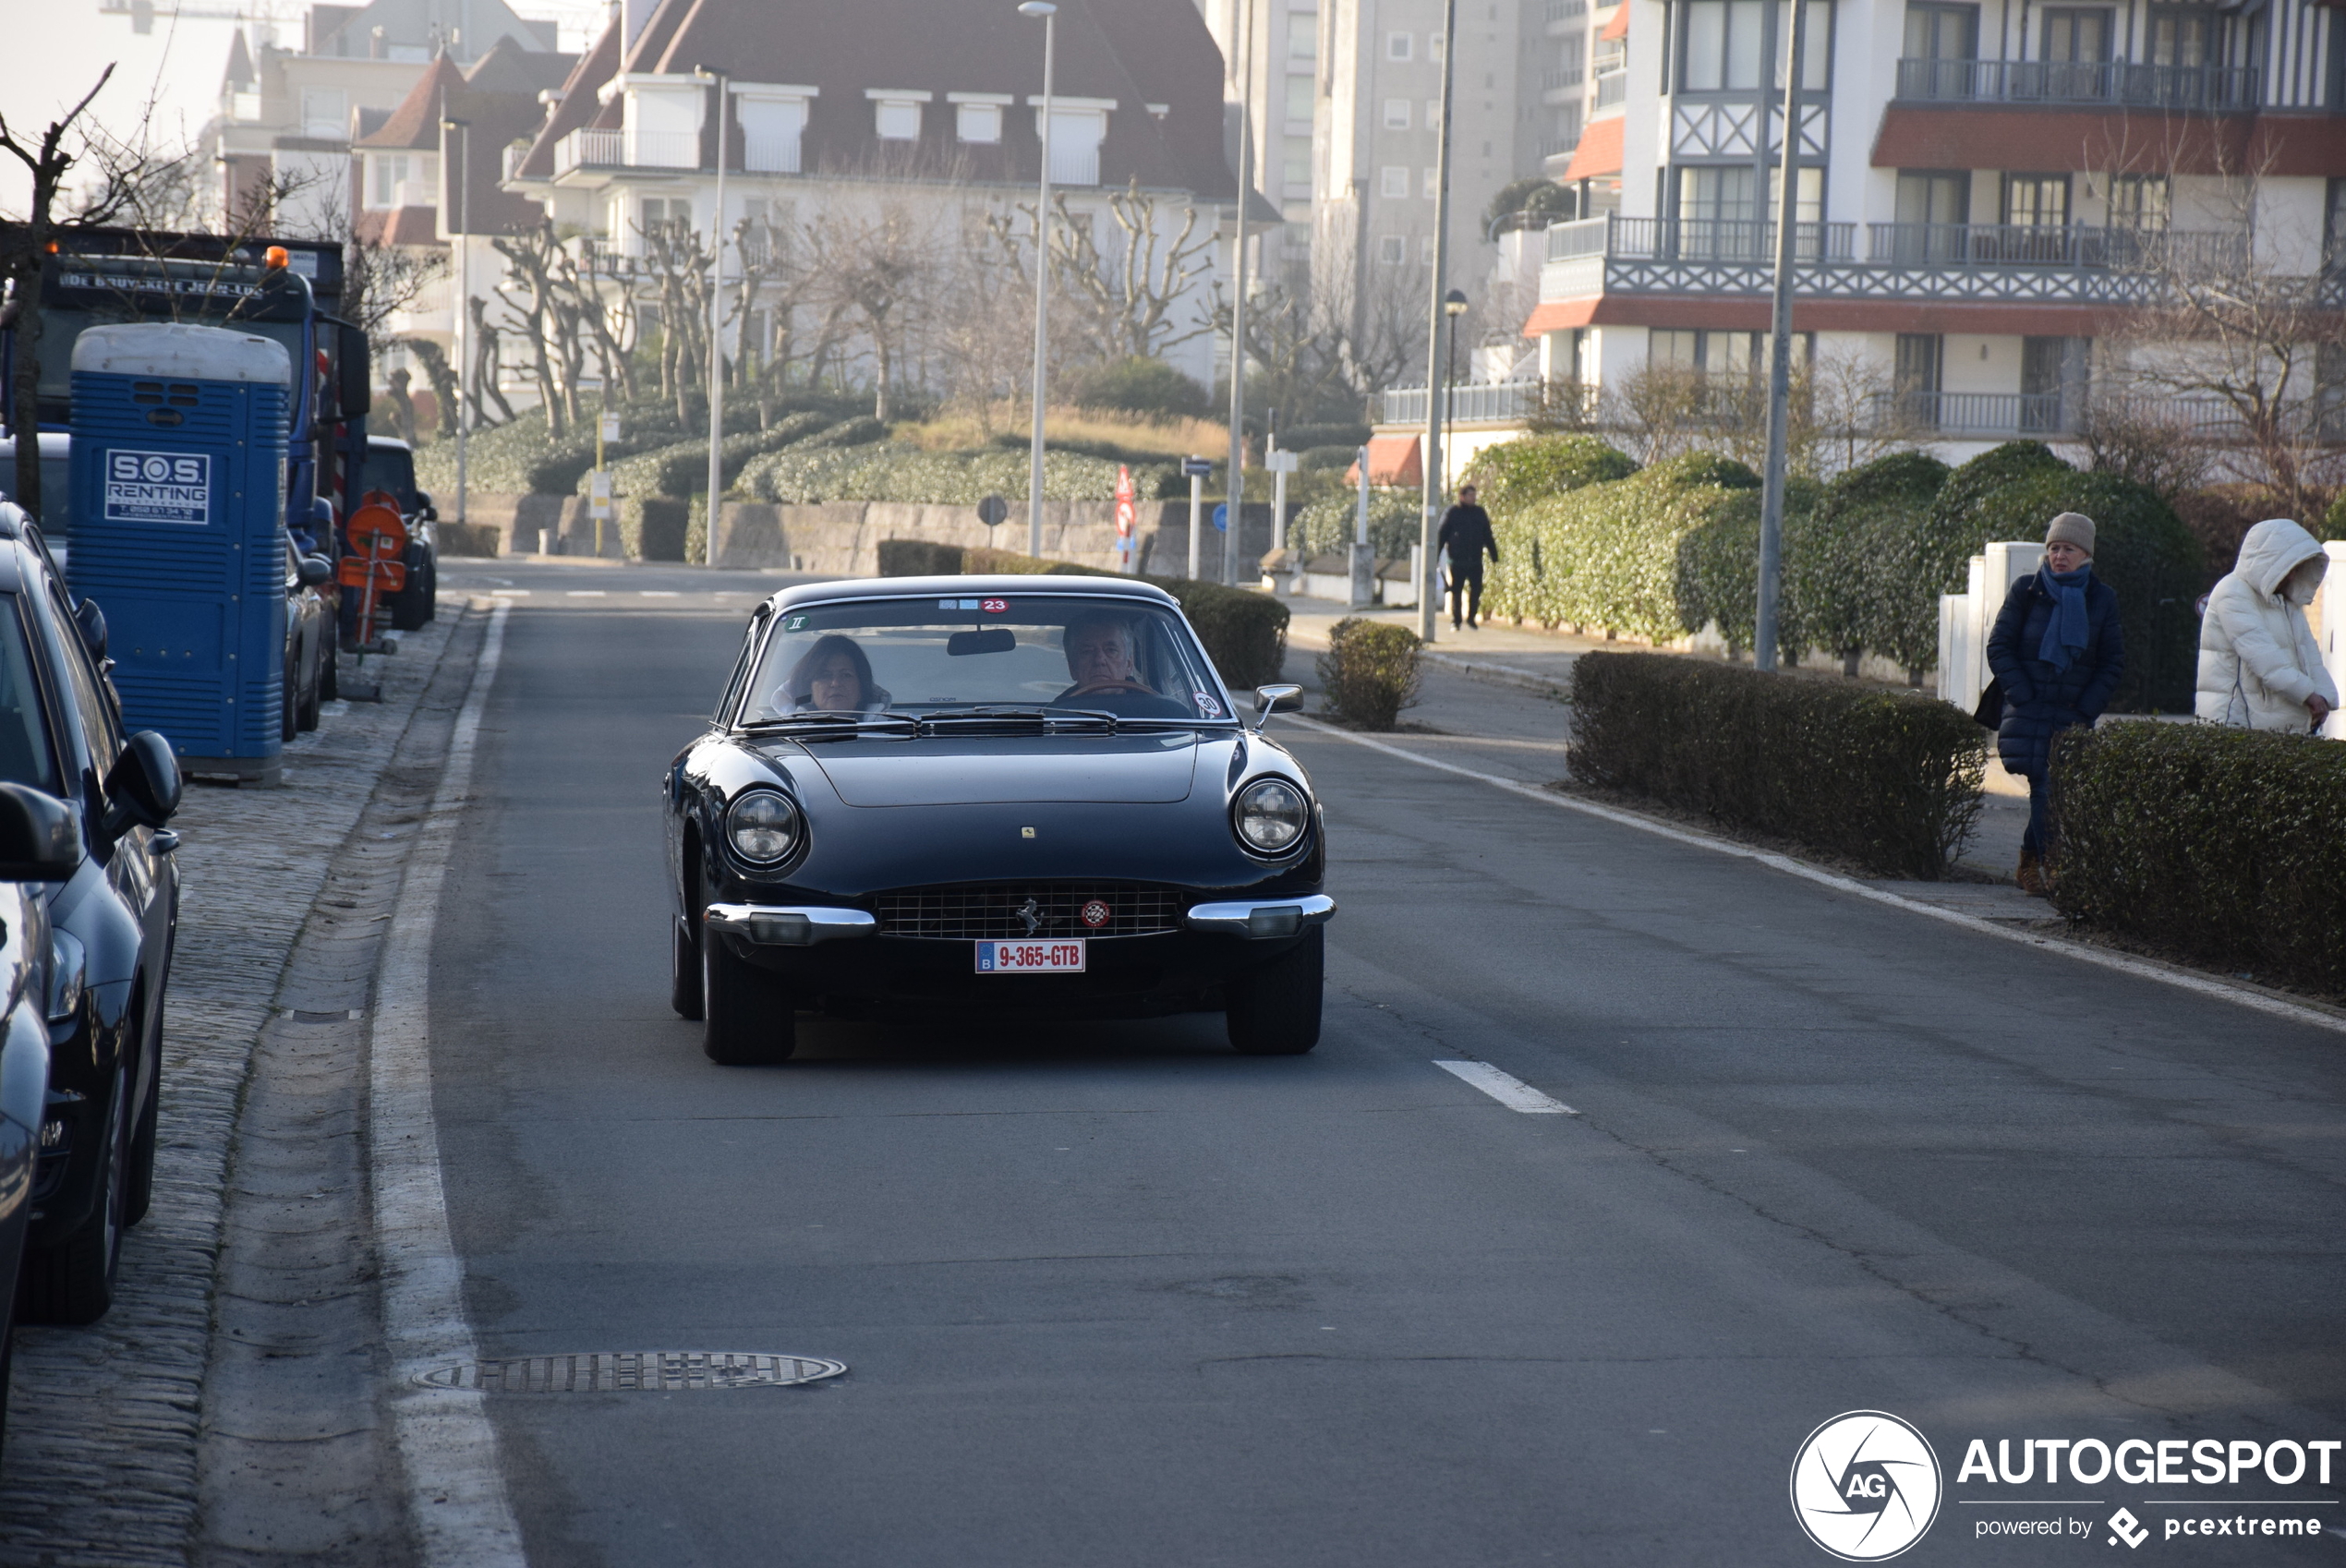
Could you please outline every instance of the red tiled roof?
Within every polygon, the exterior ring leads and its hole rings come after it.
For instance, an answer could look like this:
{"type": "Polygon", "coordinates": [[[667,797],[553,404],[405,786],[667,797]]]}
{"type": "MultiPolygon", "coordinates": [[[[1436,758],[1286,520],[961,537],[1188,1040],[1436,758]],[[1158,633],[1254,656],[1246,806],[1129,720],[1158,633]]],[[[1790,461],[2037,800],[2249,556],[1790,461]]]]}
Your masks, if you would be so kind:
{"type": "MultiPolygon", "coordinates": [[[[442,146],[441,117],[453,117],[467,122],[462,138],[450,134],[446,147],[452,159],[461,150],[465,162],[465,223],[473,233],[511,233],[538,223],[544,214],[538,203],[502,189],[504,147],[535,133],[544,114],[534,84],[572,69],[574,56],[552,54],[536,55],[503,38],[467,72],[459,70],[443,52],[380,128],[352,144],[359,151],[439,151],[442,146]]],[[[412,207],[402,211],[426,213],[426,228],[417,235],[414,220],[404,217],[381,221],[405,236],[392,243],[415,244],[439,243],[429,223],[434,209],[412,207]]]]}

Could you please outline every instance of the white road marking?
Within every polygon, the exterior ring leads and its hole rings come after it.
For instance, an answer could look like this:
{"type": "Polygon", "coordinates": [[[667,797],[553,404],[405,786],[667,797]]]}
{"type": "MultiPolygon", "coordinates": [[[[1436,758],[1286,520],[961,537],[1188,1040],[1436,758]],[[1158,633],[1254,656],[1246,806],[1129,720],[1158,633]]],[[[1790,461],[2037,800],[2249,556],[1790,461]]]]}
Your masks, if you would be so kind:
{"type": "Polygon", "coordinates": [[[1445,762],[1293,714],[1284,714],[1283,720],[1430,768],[1464,777],[1554,807],[1590,815],[1695,848],[1754,862],[1853,896],[1897,908],[2009,942],[2156,982],[2298,1022],[2346,1034],[2346,1018],[2232,986],[2212,977],[2053,938],[1885,891],[1779,854],[1683,831],[1632,814],[1445,762]]]}
{"type": "Polygon", "coordinates": [[[1579,1115],[1578,1111],[1485,1062],[1467,1060],[1436,1060],[1432,1064],[1448,1072],[1512,1110],[1527,1114],[1579,1115]]]}
{"type": "Polygon", "coordinates": [[[681,592],[672,590],[639,590],[640,597],[681,597],[681,592]]]}
{"type": "Polygon", "coordinates": [[[525,588],[492,588],[489,591],[490,596],[496,597],[529,597],[532,591],[525,588]]]}
{"type": "Polygon", "coordinates": [[[566,592],[566,597],[609,597],[606,590],[570,590],[566,592]]]}
{"type": "Polygon", "coordinates": [[[445,871],[469,786],[482,713],[497,672],[509,606],[501,604],[492,612],[471,684],[453,728],[442,778],[411,854],[386,945],[370,1040],[370,1133],[376,1224],[382,1265],[384,1319],[394,1381],[389,1402],[408,1489],[408,1511],[426,1568],[525,1568],[526,1558],[500,1466],[496,1437],[478,1392],[425,1389],[412,1380],[433,1366],[478,1358],[463,1302],[464,1270],[450,1236],[433,1110],[429,1031],[429,959],[445,871]]]}

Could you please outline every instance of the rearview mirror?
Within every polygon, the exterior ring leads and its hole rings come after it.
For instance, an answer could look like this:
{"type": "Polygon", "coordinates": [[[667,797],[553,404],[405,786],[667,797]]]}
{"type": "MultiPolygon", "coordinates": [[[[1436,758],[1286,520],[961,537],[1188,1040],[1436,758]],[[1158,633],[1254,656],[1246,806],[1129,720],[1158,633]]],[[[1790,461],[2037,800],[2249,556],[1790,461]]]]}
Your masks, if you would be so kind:
{"type": "Polygon", "coordinates": [[[335,321],[338,335],[336,361],[338,412],[345,420],[369,413],[371,399],[371,351],[366,332],[354,323],[335,321]]]}
{"type": "Polygon", "coordinates": [[[74,618],[78,631],[92,660],[103,660],[106,656],[108,638],[107,625],[103,611],[92,598],[83,597],[75,609],[74,618]]]}
{"type": "Polygon", "coordinates": [[[952,633],[949,635],[947,652],[954,657],[1010,652],[1016,645],[1015,633],[1008,627],[996,626],[952,633]]]}
{"type": "Polygon", "coordinates": [[[437,513],[433,501],[429,493],[419,490],[414,493],[417,515],[424,520],[437,521],[437,513]]]}
{"type": "Polygon", "coordinates": [[[81,846],[72,807],[54,797],[21,784],[0,782],[0,881],[56,881],[70,877],[80,863],[81,846]]]}
{"type": "Polygon", "coordinates": [[[106,805],[103,826],[110,836],[117,838],[132,825],[159,830],[179,808],[182,786],[180,773],[168,742],[156,731],[143,730],[132,736],[104,780],[106,805]]]}
{"type": "Polygon", "coordinates": [[[1255,730],[1261,730],[1272,713],[1300,711],[1302,687],[1295,684],[1269,684],[1256,688],[1254,704],[1255,730]]]}
{"type": "Polygon", "coordinates": [[[322,585],[334,580],[337,569],[333,561],[320,555],[309,555],[300,558],[298,568],[299,580],[303,585],[313,587],[322,585]]]}

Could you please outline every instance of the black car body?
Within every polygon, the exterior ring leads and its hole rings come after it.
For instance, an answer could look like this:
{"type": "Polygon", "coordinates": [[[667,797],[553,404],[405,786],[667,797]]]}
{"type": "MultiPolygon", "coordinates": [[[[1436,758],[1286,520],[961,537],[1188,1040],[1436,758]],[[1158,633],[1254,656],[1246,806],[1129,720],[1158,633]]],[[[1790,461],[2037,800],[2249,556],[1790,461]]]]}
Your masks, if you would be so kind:
{"type": "Polygon", "coordinates": [[[1292,701],[1296,688],[1264,688],[1252,729],[1241,720],[1169,595],[1128,578],[1032,577],[888,579],[807,585],[780,593],[758,609],[711,729],[676,759],[666,780],[676,1009],[707,1020],[709,1055],[722,1061],[787,1056],[795,1011],[1137,1016],[1222,1008],[1240,1049],[1264,1054],[1307,1050],[1317,1041],[1324,923],[1335,910],[1324,892],[1324,827],[1301,766],[1260,732],[1260,715],[1292,701]],[[897,683],[853,716],[777,713],[782,669],[788,638],[823,635],[830,625],[862,625],[883,689],[889,654],[925,653],[897,683]],[[1155,671],[1118,695],[1048,692],[1073,670],[1079,628],[1120,619],[1155,645],[1155,671]],[[1032,703],[956,702],[939,694],[963,655],[1022,658],[1032,703]],[[1082,942],[1078,972],[986,972],[986,942],[1082,942]],[[1286,840],[1268,852],[1240,837],[1265,799],[1279,805],[1286,840]]]}
{"type": "MultiPolygon", "coordinates": [[[[362,493],[381,490],[395,497],[409,538],[403,560],[407,574],[405,586],[388,597],[393,629],[415,631],[436,618],[436,510],[430,496],[417,488],[412,449],[403,440],[369,435],[360,485],[362,493]]],[[[355,627],[356,595],[345,595],[347,614],[355,627]]]]}
{"type": "Polygon", "coordinates": [[[333,689],[338,638],[335,624],[335,608],[322,589],[333,575],[333,565],[321,557],[301,555],[290,538],[286,539],[284,588],[287,603],[281,739],[291,742],[296,732],[314,730],[320,723],[322,703],[333,689]]]}
{"type": "Polygon", "coordinates": [[[111,1305],[121,1230],[144,1216],[151,1191],[160,1094],[162,1017],[178,912],[177,837],[164,826],[178,805],[180,779],[168,742],[152,731],[124,737],[116,698],[103,670],[105,624],[94,601],[72,602],[40,531],[14,505],[0,505],[0,778],[55,795],[72,805],[79,860],[71,874],[42,889],[55,957],[49,995],[50,1062],[20,1306],[31,1321],[91,1322],[111,1305]]]}

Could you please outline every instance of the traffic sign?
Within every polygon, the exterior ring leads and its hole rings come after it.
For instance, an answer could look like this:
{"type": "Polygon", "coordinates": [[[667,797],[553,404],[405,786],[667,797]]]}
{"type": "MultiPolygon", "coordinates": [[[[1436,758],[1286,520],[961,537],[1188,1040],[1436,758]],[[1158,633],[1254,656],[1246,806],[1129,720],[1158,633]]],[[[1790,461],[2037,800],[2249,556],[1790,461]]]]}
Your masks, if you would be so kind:
{"type": "Polygon", "coordinates": [[[1115,505],[1114,516],[1116,536],[1120,539],[1129,539],[1132,535],[1136,522],[1135,489],[1129,466],[1119,465],[1119,476],[1114,494],[1115,505]]]}
{"type": "Polygon", "coordinates": [[[1213,467],[1212,460],[1204,457],[1192,455],[1184,459],[1181,465],[1181,472],[1185,476],[1195,477],[1210,476],[1213,467]]]}
{"type": "Polygon", "coordinates": [[[989,527],[1000,525],[1008,516],[1007,501],[998,494],[986,496],[979,502],[976,510],[981,522],[989,527]]]}
{"type": "Polygon", "coordinates": [[[621,439],[621,416],[616,413],[605,413],[600,416],[599,428],[600,439],[606,441],[614,441],[621,439]]]}
{"type": "Polygon", "coordinates": [[[1221,503],[1215,507],[1212,513],[1212,522],[1214,528],[1217,531],[1227,532],[1227,528],[1228,507],[1227,503],[1221,503]]]}
{"type": "Polygon", "coordinates": [[[1293,473],[1298,471],[1300,454],[1291,451],[1274,449],[1266,452],[1264,465],[1267,470],[1276,473],[1293,473]]]}

